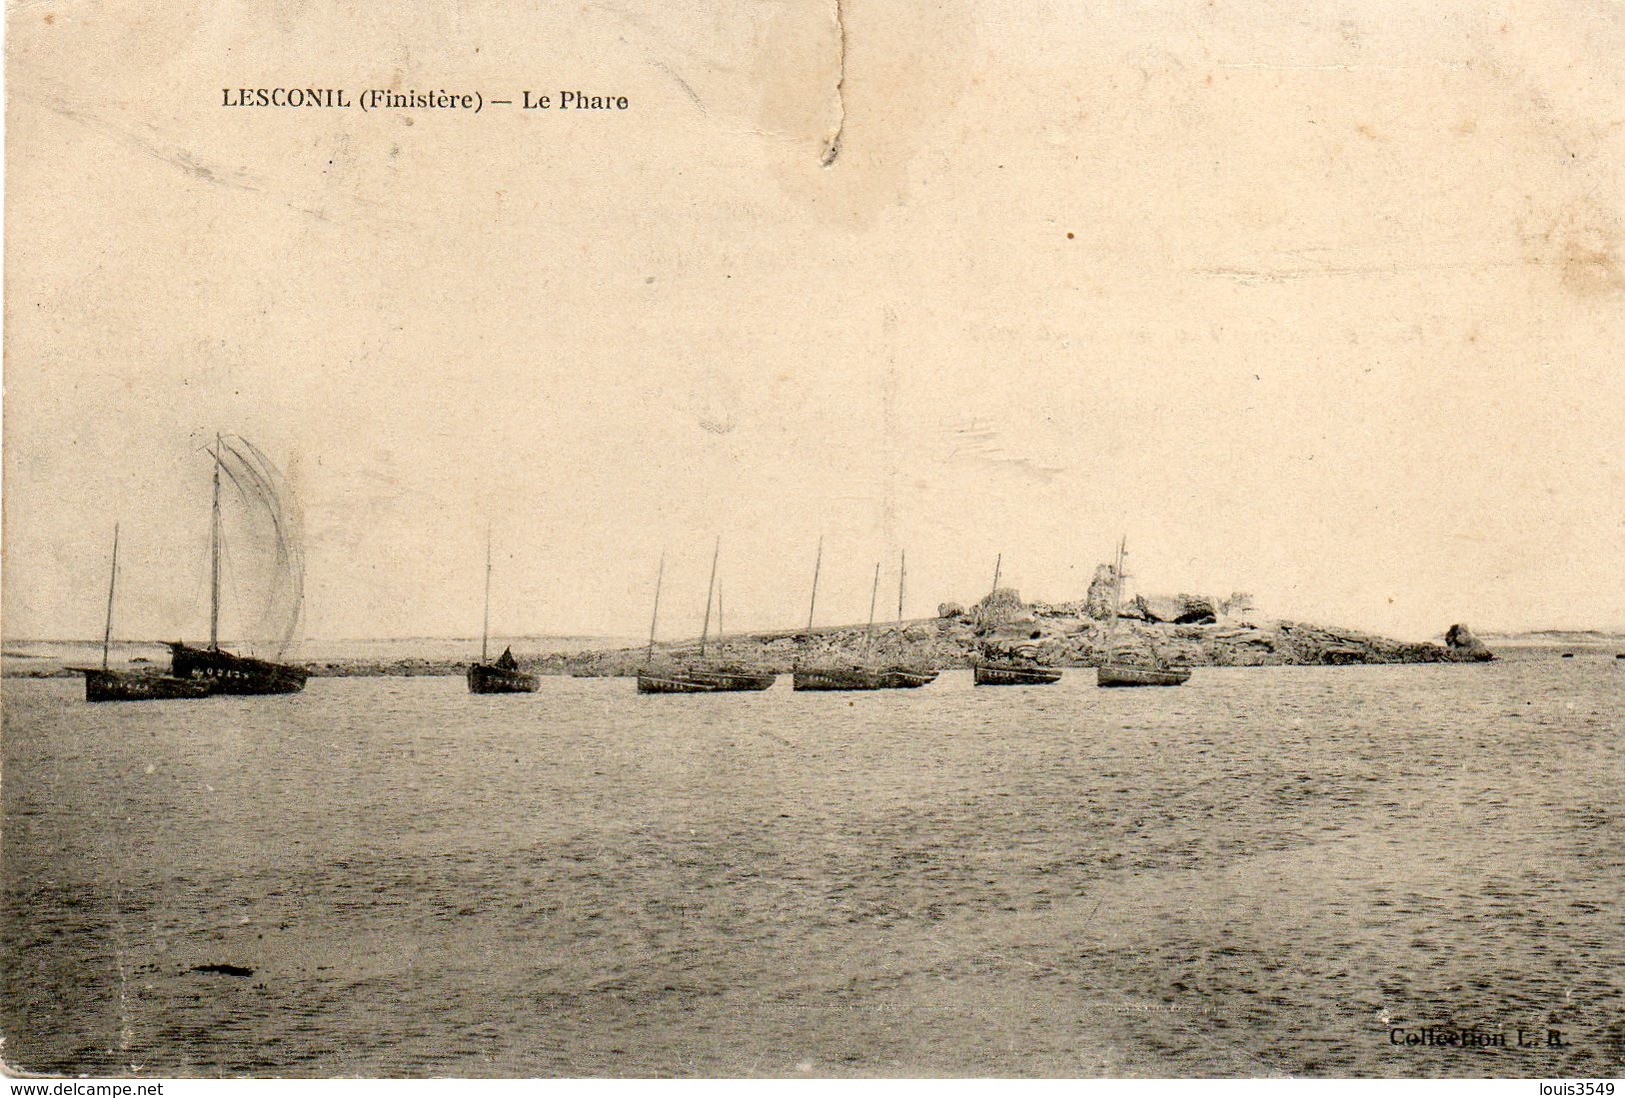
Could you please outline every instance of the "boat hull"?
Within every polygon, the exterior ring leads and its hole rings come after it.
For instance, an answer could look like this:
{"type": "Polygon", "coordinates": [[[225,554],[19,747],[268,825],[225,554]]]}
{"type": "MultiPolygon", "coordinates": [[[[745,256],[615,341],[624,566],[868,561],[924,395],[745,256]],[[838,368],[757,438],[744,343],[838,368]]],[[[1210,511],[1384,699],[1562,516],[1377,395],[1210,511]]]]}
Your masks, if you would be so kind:
{"type": "Polygon", "coordinates": [[[882,688],[891,689],[912,689],[922,687],[935,681],[938,675],[937,671],[912,668],[887,668],[882,673],[882,688]]]}
{"type": "Polygon", "coordinates": [[[539,683],[537,676],[515,669],[509,669],[490,664],[475,663],[470,666],[467,673],[468,690],[475,694],[499,694],[532,693],[538,691],[539,683]]]}
{"type": "Polygon", "coordinates": [[[752,672],[707,672],[706,676],[721,681],[721,689],[729,691],[755,692],[765,690],[773,685],[777,678],[777,674],[752,672]]]}
{"type": "Polygon", "coordinates": [[[1061,670],[1048,668],[977,664],[973,670],[974,685],[987,686],[1012,686],[1053,684],[1061,678],[1061,670]]]}
{"type": "Polygon", "coordinates": [[[912,689],[927,685],[936,679],[937,671],[903,667],[876,670],[864,668],[842,668],[802,670],[794,672],[793,689],[800,691],[844,691],[898,689],[912,689]]]}
{"type": "Polygon", "coordinates": [[[178,678],[156,672],[135,672],[80,668],[73,668],[86,676],[86,701],[91,702],[168,700],[205,697],[213,693],[208,683],[200,680],[178,678]]]}
{"type": "Polygon", "coordinates": [[[770,673],[688,670],[680,670],[669,672],[641,672],[637,677],[637,689],[639,693],[654,694],[680,694],[730,692],[753,692],[765,690],[772,686],[777,676],[770,673]]]}
{"type": "Polygon", "coordinates": [[[176,642],[171,644],[173,677],[206,683],[210,694],[239,695],[268,695],[297,693],[304,689],[309,673],[301,667],[235,655],[221,650],[197,648],[176,642]]]}
{"type": "Polygon", "coordinates": [[[802,670],[793,672],[793,689],[797,691],[845,691],[876,690],[885,688],[881,672],[853,668],[848,669],[802,670]]]}
{"type": "Polygon", "coordinates": [[[1192,676],[1189,668],[1148,668],[1117,664],[1106,664],[1097,668],[1097,685],[1101,687],[1171,686],[1182,685],[1192,676]]]}

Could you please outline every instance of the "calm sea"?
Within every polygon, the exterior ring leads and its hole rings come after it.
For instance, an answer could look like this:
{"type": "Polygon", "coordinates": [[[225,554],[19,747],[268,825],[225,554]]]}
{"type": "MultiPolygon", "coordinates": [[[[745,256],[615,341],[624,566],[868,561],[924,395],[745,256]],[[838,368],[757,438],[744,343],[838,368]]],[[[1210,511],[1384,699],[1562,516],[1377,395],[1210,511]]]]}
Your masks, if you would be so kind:
{"type": "Polygon", "coordinates": [[[1084,670],[1049,688],[977,689],[958,671],[917,692],[796,695],[785,680],[759,696],[637,697],[629,680],[546,679],[533,697],[470,697],[459,679],[317,679],[294,698],[86,705],[76,680],[4,682],[3,1027],[7,1062],[30,1071],[164,1075],[1169,1075],[1616,1076],[1625,1070],[1625,766],[1625,660],[1544,652],[1485,666],[1202,669],[1179,690],[1099,691],[1084,670]],[[1426,1031],[1490,1045],[1415,1044],[1426,1031]]]}

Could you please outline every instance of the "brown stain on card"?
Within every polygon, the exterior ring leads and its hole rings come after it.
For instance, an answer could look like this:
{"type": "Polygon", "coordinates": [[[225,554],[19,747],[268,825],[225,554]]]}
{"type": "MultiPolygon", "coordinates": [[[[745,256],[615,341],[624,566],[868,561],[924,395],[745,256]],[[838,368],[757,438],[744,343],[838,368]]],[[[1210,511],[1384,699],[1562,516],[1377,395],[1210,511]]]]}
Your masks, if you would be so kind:
{"type": "Polygon", "coordinates": [[[1575,297],[1587,300],[1625,295],[1625,237],[1617,216],[1589,201],[1579,201],[1570,204],[1543,228],[1522,235],[1529,263],[1551,269],[1561,287],[1575,297]]]}

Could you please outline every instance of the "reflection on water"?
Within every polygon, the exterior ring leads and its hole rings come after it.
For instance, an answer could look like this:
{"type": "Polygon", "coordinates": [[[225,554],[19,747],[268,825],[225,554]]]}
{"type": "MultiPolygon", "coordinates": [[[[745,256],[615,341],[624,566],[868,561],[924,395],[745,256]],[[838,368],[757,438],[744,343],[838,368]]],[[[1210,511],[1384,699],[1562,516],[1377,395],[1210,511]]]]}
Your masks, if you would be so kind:
{"type": "Polygon", "coordinates": [[[77,681],[5,683],[3,1022],[8,1062],[29,1070],[98,1074],[821,1075],[1619,1075],[1625,1062],[1621,728],[1625,725],[1625,667],[1591,657],[1440,667],[1203,669],[1180,690],[1098,691],[1085,671],[1038,690],[975,691],[962,671],[909,693],[808,696],[780,686],[762,695],[639,697],[628,680],[545,679],[537,696],[470,697],[458,679],[315,680],[297,697],[86,706],[77,681]],[[1403,1046],[1392,1037],[1422,1030],[1541,1034],[1537,1049],[1403,1046]]]}

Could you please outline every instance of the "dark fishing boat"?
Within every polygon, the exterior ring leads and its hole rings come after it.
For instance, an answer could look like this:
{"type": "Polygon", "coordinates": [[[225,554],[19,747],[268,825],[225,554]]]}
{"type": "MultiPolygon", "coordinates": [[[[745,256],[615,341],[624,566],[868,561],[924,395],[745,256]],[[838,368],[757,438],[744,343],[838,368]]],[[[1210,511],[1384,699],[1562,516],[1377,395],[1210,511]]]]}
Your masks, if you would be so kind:
{"type": "Polygon", "coordinates": [[[751,671],[733,668],[721,668],[690,673],[703,680],[715,683],[718,690],[728,691],[751,692],[766,690],[776,682],[777,677],[776,673],[751,671]]]}
{"type": "Polygon", "coordinates": [[[504,652],[492,663],[483,662],[472,664],[467,673],[468,686],[471,693],[480,694],[519,693],[532,693],[538,691],[539,681],[537,676],[521,670],[510,648],[505,647],[504,652]]]}
{"type": "Polygon", "coordinates": [[[987,664],[979,663],[973,666],[973,680],[975,685],[998,686],[1042,685],[1056,683],[1062,676],[1061,670],[1036,666],[1026,666],[1005,662],[987,664]]]}
{"type": "MultiPolygon", "coordinates": [[[[1020,686],[1053,684],[1061,678],[1062,670],[1043,667],[1035,663],[1016,662],[1009,659],[990,662],[979,661],[973,665],[973,684],[983,686],[1020,686]]],[[[995,574],[990,599],[997,594],[1002,562],[1002,553],[996,559],[995,574]]]]}
{"type": "Polygon", "coordinates": [[[1185,683],[1192,676],[1189,668],[1157,667],[1142,667],[1118,661],[1097,668],[1097,685],[1104,687],[1149,686],[1176,686],[1185,683]]]}
{"type": "Polygon", "coordinates": [[[302,692],[309,674],[305,668],[272,660],[234,654],[220,648],[221,558],[224,535],[221,504],[222,474],[231,483],[245,509],[245,519],[258,527],[254,548],[265,558],[268,577],[265,612],[256,631],[279,657],[294,640],[302,609],[303,565],[298,536],[298,515],[283,486],[281,474],[257,448],[241,437],[228,440],[217,434],[212,454],[214,461],[211,519],[211,588],[210,639],[207,647],[170,642],[172,676],[208,684],[210,694],[267,695],[302,692]]]}
{"type": "Polygon", "coordinates": [[[797,691],[844,691],[881,689],[881,672],[859,667],[842,669],[838,668],[807,669],[793,671],[793,689],[797,691]]]}
{"type": "MultiPolygon", "coordinates": [[[[792,686],[795,691],[863,691],[889,688],[891,682],[883,671],[860,664],[855,664],[849,667],[801,668],[793,671],[792,686]]],[[[877,562],[870,614],[865,639],[866,652],[872,638],[880,566],[877,562]]],[[[821,561],[821,542],[816,560],[812,602],[809,612],[809,631],[811,625],[815,603],[819,568],[821,561]]]]}
{"type": "Polygon", "coordinates": [[[830,691],[912,689],[925,686],[936,680],[939,672],[900,666],[878,669],[856,666],[849,668],[798,669],[793,674],[793,689],[800,691],[830,691]]]}
{"type": "MultiPolygon", "coordinates": [[[[915,689],[929,684],[937,678],[938,671],[926,667],[899,664],[881,670],[881,689],[915,689]]],[[[905,647],[904,628],[906,569],[906,552],[900,551],[898,611],[897,622],[900,647],[905,647]]]]}
{"type": "MultiPolygon", "coordinates": [[[[684,694],[730,692],[754,692],[769,689],[777,679],[775,674],[728,667],[704,667],[712,604],[717,595],[716,575],[720,544],[719,538],[714,553],[699,652],[700,666],[691,665],[679,668],[655,668],[653,664],[660,595],[663,581],[663,553],[659,565],[649,641],[644,669],[637,674],[637,691],[646,694],[684,694]]],[[[719,642],[722,635],[719,610],[719,642]]]]}
{"type": "Polygon", "coordinates": [[[267,695],[297,693],[304,689],[308,676],[306,669],[293,665],[232,654],[217,647],[201,648],[170,641],[172,672],[174,677],[208,685],[210,693],[237,695],[267,695]]]}
{"type": "MultiPolygon", "coordinates": [[[[691,668],[686,672],[695,681],[714,683],[718,691],[752,692],[764,690],[772,686],[778,676],[773,673],[754,671],[730,665],[718,665],[706,668],[691,668]]],[[[724,637],[723,616],[723,586],[720,578],[716,580],[717,643],[720,650],[724,637]]],[[[701,660],[703,660],[705,638],[702,634],[701,660]]]]}
{"type": "Polygon", "coordinates": [[[206,681],[183,679],[153,671],[136,672],[85,668],[71,668],[86,676],[86,701],[93,702],[190,699],[208,696],[214,692],[206,681]]]}
{"type": "Polygon", "coordinates": [[[645,670],[638,674],[638,692],[651,694],[686,693],[739,692],[760,691],[771,687],[776,680],[776,674],[741,671],[680,669],[672,671],[645,670]]]}
{"type": "Polygon", "coordinates": [[[1097,669],[1097,687],[1175,686],[1185,684],[1191,677],[1191,668],[1170,665],[1159,656],[1153,656],[1149,664],[1126,658],[1115,650],[1115,638],[1123,584],[1126,539],[1120,541],[1115,569],[1113,590],[1114,594],[1112,616],[1109,627],[1107,658],[1097,669]]]}
{"type": "Polygon", "coordinates": [[[176,677],[151,670],[131,671],[109,669],[109,658],[118,563],[119,529],[115,524],[110,580],[100,668],[77,667],[69,668],[86,676],[86,701],[94,702],[180,699],[206,696],[211,692],[207,682],[176,677]]]}
{"type": "Polygon", "coordinates": [[[509,646],[495,662],[488,662],[491,573],[492,569],[490,532],[488,527],[486,563],[484,610],[482,621],[481,659],[469,667],[467,674],[468,690],[475,694],[504,694],[537,692],[539,684],[538,677],[521,670],[509,646]]]}
{"type": "Polygon", "coordinates": [[[893,667],[881,671],[883,689],[911,689],[925,686],[935,681],[938,676],[938,671],[906,667],[893,667]]]}

